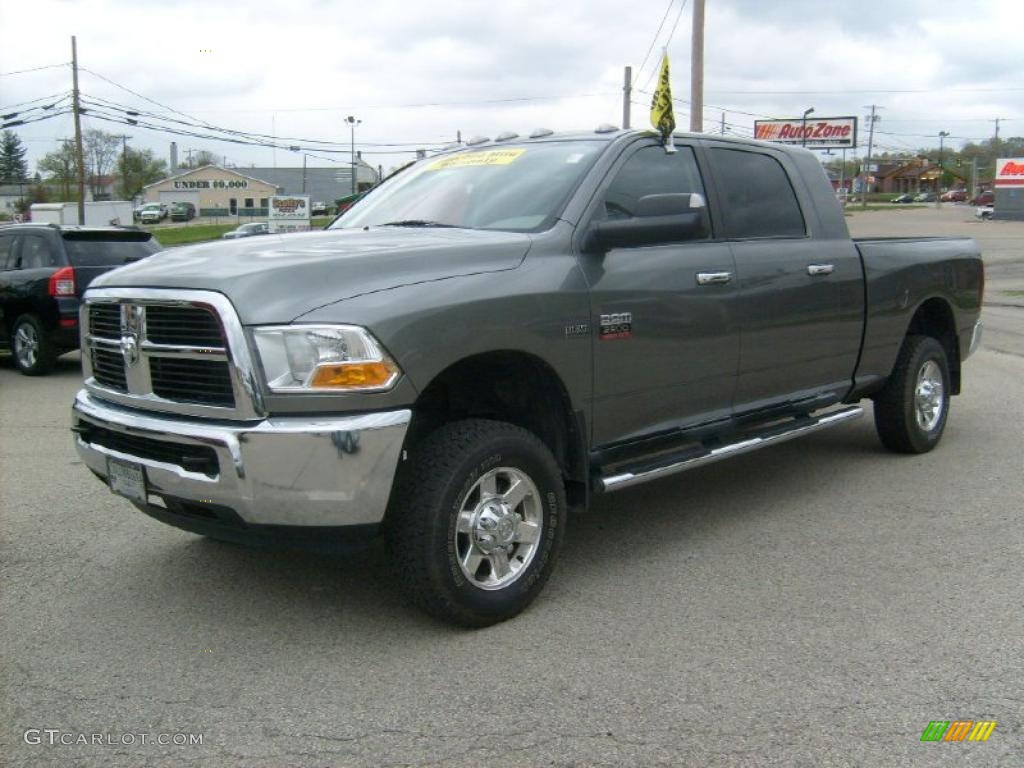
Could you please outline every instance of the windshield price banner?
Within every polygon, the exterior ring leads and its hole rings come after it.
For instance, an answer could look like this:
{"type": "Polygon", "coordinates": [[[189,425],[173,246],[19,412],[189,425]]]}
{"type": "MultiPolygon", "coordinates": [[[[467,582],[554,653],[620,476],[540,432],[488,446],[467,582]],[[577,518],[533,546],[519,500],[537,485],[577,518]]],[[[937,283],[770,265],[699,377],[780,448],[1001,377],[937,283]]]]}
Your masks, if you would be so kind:
{"type": "Polygon", "coordinates": [[[757,120],[754,124],[755,139],[777,143],[804,146],[809,149],[855,148],[857,140],[857,117],[838,117],[816,118],[809,116],[806,121],[801,118],[770,120],[757,120]]]}

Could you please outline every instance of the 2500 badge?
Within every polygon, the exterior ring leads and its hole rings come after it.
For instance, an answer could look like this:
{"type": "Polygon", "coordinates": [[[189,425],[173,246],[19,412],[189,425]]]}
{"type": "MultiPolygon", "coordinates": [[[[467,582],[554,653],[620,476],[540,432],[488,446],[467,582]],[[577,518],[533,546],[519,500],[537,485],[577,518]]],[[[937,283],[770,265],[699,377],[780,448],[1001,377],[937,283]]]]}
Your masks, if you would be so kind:
{"type": "Polygon", "coordinates": [[[618,313],[604,314],[600,315],[600,340],[626,339],[632,336],[632,312],[622,312],[618,313]]]}

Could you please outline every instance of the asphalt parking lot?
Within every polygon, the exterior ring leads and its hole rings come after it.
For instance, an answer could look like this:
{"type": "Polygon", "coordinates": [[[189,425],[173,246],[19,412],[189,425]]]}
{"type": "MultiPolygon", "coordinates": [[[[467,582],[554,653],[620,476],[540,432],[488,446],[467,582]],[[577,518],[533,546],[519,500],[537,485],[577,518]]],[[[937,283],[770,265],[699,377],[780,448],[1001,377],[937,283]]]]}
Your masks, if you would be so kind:
{"type": "Polygon", "coordinates": [[[557,573],[533,608],[511,622],[471,633],[442,626],[406,607],[390,584],[389,563],[380,547],[350,558],[246,549],[213,542],[155,523],[109,492],[79,464],[68,430],[68,407],[79,384],[78,355],[66,355],[54,376],[23,378],[0,358],[0,760],[4,765],[149,766],[211,765],[700,766],[1024,765],[1024,516],[1024,451],[1024,222],[971,223],[967,209],[859,213],[849,220],[855,235],[965,233],[978,237],[989,259],[985,348],[966,364],[964,394],[955,400],[943,443],[928,456],[900,457],[882,451],[869,417],[847,426],[598,500],[591,512],[573,517],[557,573]],[[921,743],[929,720],[997,720],[986,743],[921,743]],[[202,745],[141,744],[140,735],[200,734],[202,745]],[[62,735],[99,734],[116,744],[59,744],[62,735]]]}

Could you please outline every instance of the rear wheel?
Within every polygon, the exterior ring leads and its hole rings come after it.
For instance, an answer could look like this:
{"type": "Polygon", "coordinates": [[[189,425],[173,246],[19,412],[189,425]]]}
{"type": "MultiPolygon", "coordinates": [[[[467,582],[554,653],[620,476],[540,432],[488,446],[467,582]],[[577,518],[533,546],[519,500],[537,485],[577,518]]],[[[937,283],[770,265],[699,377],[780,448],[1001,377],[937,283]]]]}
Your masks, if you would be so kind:
{"type": "Polygon", "coordinates": [[[876,429],[883,444],[892,451],[903,453],[922,453],[932,450],[940,440],[946,424],[949,408],[950,386],[949,364],[944,348],[935,338],[924,336],[907,336],[894,370],[885,388],[876,396],[874,409],[876,429]]]}
{"type": "Polygon", "coordinates": [[[42,323],[36,315],[26,314],[17,319],[12,329],[10,345],[15,364],[22,374],[33,376],[45,374],[51,370],[56,359],[57,351],[50,340],[42,323]]]}
{"type": "Polygon", "coordinates": [[[566,515],[566,502],[560,469],[546,446],[530,432],[510,424],[483,420],[465,420],[443,426],[414,448],[408,465],[400,472],[388,521],[389,545],[400,582],[414,603],[435,617],[464,626],[479,627],[497,623],[518,614],[539,594],[552,570],[563,535],[566,515]]]}

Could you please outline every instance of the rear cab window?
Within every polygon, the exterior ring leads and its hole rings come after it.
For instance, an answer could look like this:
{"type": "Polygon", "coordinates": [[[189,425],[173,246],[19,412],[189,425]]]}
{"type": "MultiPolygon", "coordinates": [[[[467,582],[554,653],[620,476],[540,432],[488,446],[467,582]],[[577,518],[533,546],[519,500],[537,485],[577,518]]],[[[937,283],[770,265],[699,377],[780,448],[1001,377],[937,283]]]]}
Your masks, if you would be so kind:
{"type": "Polygon", "coordinates": [[[776,158],[760,152],[715,147],[709,152],[714,170],[714,177],[723,210],[725,236],[731,239],[801,238],[808,236],[806,223],[792,183],[786,170],[776,158]]]}
{"type": "Polygon", "coordinates": [[[140,260],[160,250],[160,244],[149,232],[84,232],[67,232],[63,234],[64,245],[72,265],[78,267],[114,267],[140,260]]]}

